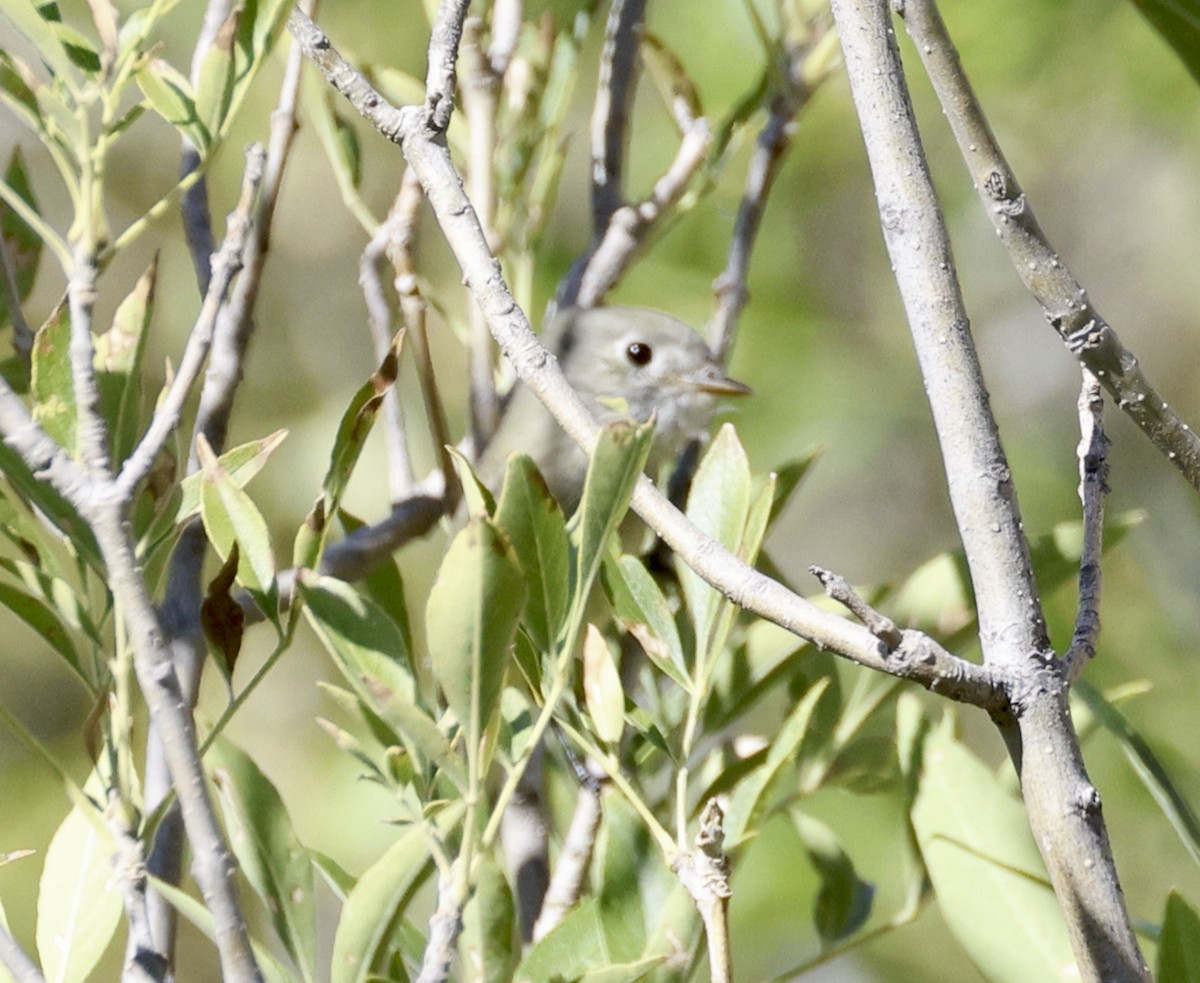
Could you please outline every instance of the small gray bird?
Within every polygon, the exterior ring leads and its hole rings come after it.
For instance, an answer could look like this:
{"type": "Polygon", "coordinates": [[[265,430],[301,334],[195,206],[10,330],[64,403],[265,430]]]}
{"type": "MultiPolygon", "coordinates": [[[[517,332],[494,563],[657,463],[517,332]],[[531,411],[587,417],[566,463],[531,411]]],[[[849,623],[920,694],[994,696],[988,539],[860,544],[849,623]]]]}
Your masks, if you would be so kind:
{"type": "MultiPolygon", "coordinates": [[[[650,309],[631,307],[605,307],[589,309],[571,308],[557,312],[543,331],[541,341],[558,359],[564,375],[600,424],[626,416],[643,423],[656,413],[656,430],[647,470],[653,476],[693,438],[703,433],[711,420],[717,396],[748,394],[749,388],[726,375],[701,337],[684,323],[667,314],[650,309]]],[[[587,458],[529,389],[518,384],[504,413],[501,424],[479,460],[478,473],[486,485],[498,487],[509,454],[518,452],[530,455],[565,512],[571,512],[581,499],[587,458]]]]}

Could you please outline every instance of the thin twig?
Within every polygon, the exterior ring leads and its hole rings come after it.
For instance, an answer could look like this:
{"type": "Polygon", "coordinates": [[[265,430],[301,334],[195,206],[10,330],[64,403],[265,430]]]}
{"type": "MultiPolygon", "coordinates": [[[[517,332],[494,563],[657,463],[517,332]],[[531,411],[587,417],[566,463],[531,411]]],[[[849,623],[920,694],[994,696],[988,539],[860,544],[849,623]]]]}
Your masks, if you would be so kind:
{"type": "Polygon", "coordinates": [[[169,971],[169,959],[155,943],[147,906],[147,884],[144,845],[133,829],[124,811],[131,807],[122,801],[115,790],[111,790],[104,818],[115,847],[113,860],[114,878],[122,898],[128,929],[125,964],[121,978],[128,983],[144,980],[163,980],[169,971]]]}
{"type": "MultiPolygon", "coordinates": [[[[200,294],[203,298],[208,295],[212,269],[211,258],[216,247],[213,233],[206,178],[198,175],[199,179],[186,188],[181,196],[180,205],[184,231],[200,294]]],[[[203,62],[220,30],[230,15],[232,4],[231,0],[208,0],[193,52],[190,74],[190,82],[194,91],[198,89],[203,62]]],[[[198,172],[202,162],[201,152],[186,134],[182,138],[182,145],[180,174],[181,179],[198,172]]]]}
{"type": "Polygon", "coordinates": [[[645,0],[612,0],[606,22],[597,89],[591,124],[592,190],[592,222],[595,235],[599,237],[610,225],[613,216],[624,201],[622,186],[629,131],[629,121],[636,84],[638,51],[644,24],[645,0]]]}
{"type": "Polygon", "coordinates": [[[239,202],[228,218],[226,236],[220,248],[212,257],[213,276],[209,280],[208,289],[173,379],[138,446],[122,466],[117,479],[117,487],[123,495],[132,496],[135,488],[148,474],[165,442],[178,425],[184,405],[204,365],[211,347],[218,319],[228,292],[243,263],[243,258],[251,228],[251,216],[263,175],[264,151],[258,144],[248,147],[239,202]]]}
{"type": "Polygon", "coordinates": [[[457,499],[457,484],[449,450],[453,443],[433,364],[427,328],[428,305],[421,292],[414,256],[419,212],[425,199],[420,183],[411,169],[406,169],[398,196],[386,223],[390,233],[388,255],[394,269],[394,287],[399,298],[402,315],[409,334],[409,342],[413,352],[433,446],[443,475],[445,494],[453,500],[447,503],[447,510],[452,509],[457,499]]]}
{"type": "Polygon", "coordinates": [[[845,606],[860,620],[869,631],[890,649],[897,647],[903,641],[903,634],[891,620],[873,608],[855,591],[844,577],[817,566],[812,566],[808,569],[818,579],[829,596],[845,606]]]}
{"type": "MultiPolygon", "coordinates": [[[[380,273],[381,261],[385,258],[392,233],[388,220],[380,225],[366,246],[359,262],[359,281],[367,308],[370,333],[377,362],[382,361],[391,344],[394,332],[392,310],[383,289],[380,273]]],[[[382,410],[382,418],[387,457],[390,499],[395,502],[410,494],[415,478],[409,453],[403,407],[395,387],[391,387],[385,395],[382,410]]]]}
{"type": "Polygon", "coordinates": [[[723,850],[723,812],[715,799],[709,799],[700,817],[694,850],[682,852],[674,859],[673,868],[680,882],[689,893],[704,922],[712,983],[732,983],[732,963],[728,921],[728,906],[731,893],[729,882],[729,861],[723,850]]]}
{"type": "Polygon", "coordinates": [[[573,815],[556,862],[532,935],[534,943],[543,938],[559,924],[571,908],[578,902],[590,865],[602,817],[602,793],[606,785],[601,777],[589,774],[589,778],[580,784],[573,815]]]}
{"type": "Polygon", "coordinates": [[[897,4],[957,141],[984,207],[1019,276],[1067,347],[1110,393],[1119,409],[1123,410],[1194,487],[1200,491],[1200,438],[1167,404],[1143,373],[1137,358],[1123,345],[1113,328],[1105,321],[1045,235],[1024,192],[995,139],[933,0],[909,0],[897,4]]]}
{"type": "Polygon", "coordinates": [[[46,983],[45,978],[34,961],[15,940],[4,925],[0,925],[0,962],[18,983],[46,983]]]}
{"type": "Polygon", "coordinates": [[[637,252],[663,217],[670,212],[683,196],[694,176],[704,164],[711,141],[711,131],[707,118],[696,119],[683,136],[673,162],[642,202],[620,206],[613,214],[600,239],[567,276],[561,301],[583,307],[597,306],[619,281],[631,264],[637,252]]]}
{"type": "MultiPolygon", "coordinates": [[[[495,176],[495,164],[497,140],[497,112],[501,79],[495,72],[490,58],[482,49],[484,29],[483,22],[478,17],[471,17],[465,22],[463,34],[463,60],[467,69],[463,85],[463,111],[469,134],[467,190],[492,249],[497,249],[495,222],[497,204],[495,176]]],[[[478,306],[469,305],[470,333],[469,359],[470,371],[469,399],[472,435],[476,446],[483,446],[494,433],[499,419],[499,403],[496,390],[494,367],[494,345],[478,306]]]]}
{"type": "Polygon", "coordinates": [[[1109,441],[1103,428],[1103,398],[1099,381],[1085,368],[1078,403],[1081,438],[1078,448],[1080,483],[1078,491],[1081,500],[1083,529],[1076,622],[1070,646],[1064,656],[1064,675],[1069,683],[1074,682],[1094,656],[1100,628],[1099,608],[1102,582],[1101,562],[1105,506],[1109,490],[1107,482],[1109,441]]]}
{"type": "Polygon", "coordinates": [[[109,466],[108,429],[101,413],[98,383],[94,367],[93,310],[97,295],[97,279],[99,270],[95,254],[86,243],[82,242],[74,250],[74,264],[68,283],[67,291],[70,314],[70,356],[76,411],[75,447],[67,449],[77,454],[87,469],[98,475],[107,475],[109,466]]]}
{"type": "MultiPolygon", "coordinates": [[[[464,193],[449,153],[431,137],[422,109],[392,107],[336,50],[327,36],[308,18],[294,11],[287,24],[309,57],[342,95],[387,138],[400,144],[421,183],[461,267],[466,284],[485,313],[493,336],[521,379],[544,402],[562,426],[582,448],[590,449],[596,440],[597,425],[538,340],[508,290],[464,193]]],[[[995,708],[1007,706],[1007,697],[992,670],[955,657],[922,634],[907,631],[902,646],[889,654],[867,630],[823,611],[752,568],[705,535],[665,499],[648,479],[641,479],[634,493],[634,508],[684,561],[735,603],[853,661],[936,690],[962,702],[995,708]]]]}
{"type": "Polygon", "coordinates": [[[463,926],[462,905],[458,902],[461,858],[453,864],[448,872],[443,872],[439,877],[437,906],[430,919],[428,937],[420,971],[414,983],[444,983],[448,979],[457,941],[463,926]]]}
{"type": "Polygon", "coordinates": [[[1017,767],[1030,824],[1063,914],[1081,978],[1090,981],[1143,981],[1149,979],[1124,902],[1096,789],[1089,780],[1071,723],[1059,662],[1052,658],[1010,473],[1000,443],[970,335],[945,229],[917,129],[886,0],[833,0],[832,7],[875,186],[884,238],[908,319],[945,462],[951,502],[972,575],[984,661],[1005,679],[1012,708],[992,715],[1017,767]]]}

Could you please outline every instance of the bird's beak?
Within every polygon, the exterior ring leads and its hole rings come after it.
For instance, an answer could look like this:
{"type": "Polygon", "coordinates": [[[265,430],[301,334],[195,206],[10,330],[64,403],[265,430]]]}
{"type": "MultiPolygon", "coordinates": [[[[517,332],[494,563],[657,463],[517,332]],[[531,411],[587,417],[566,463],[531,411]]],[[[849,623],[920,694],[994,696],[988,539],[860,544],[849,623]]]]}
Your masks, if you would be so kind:
{"type": "Polygon", "coordinates": [[[752,394],[751,388],[740,382],[726,375],[720,367],[714,364],[710,364],[705,366],[699,371],[688,377],[687,381],[699,391],[720,396],[738,396],[752,394]]]}

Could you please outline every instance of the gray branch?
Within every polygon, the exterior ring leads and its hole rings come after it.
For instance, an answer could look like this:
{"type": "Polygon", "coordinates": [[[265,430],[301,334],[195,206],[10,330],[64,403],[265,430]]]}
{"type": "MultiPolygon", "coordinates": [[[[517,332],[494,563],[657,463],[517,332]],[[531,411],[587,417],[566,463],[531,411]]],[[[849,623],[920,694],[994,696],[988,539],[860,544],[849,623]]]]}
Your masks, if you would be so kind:
{"type": "Polygon", "coordinates": [[[1125,348],[1114,330],[1095,309],[1085,291],[1047,239],[1026,196],[993,135],[974,92],[962,70],[959,57],[933,0],[909,0],[897,3],[957,141],[984,207],[1017,272],[1067,347],[1109,392],[1117,405],[1198,491],[1200,487],[1200,438],[1169,406],[1146,378],[1135,355],[1125,348]]]}
{"type": "Polygon", "coordinates": [[[1087,777],[1066,703],[1066,685],[1047,640],[1011,478],[997,435],[956,282],[948,241],[915,124],[885,0],[834,0],[833,5],[853,96],[872,169],[885,240],[908,317],[946,465],[950,496],[974,584],[985,664],[998,670],[1006,681],[1012,710],[993,715],[1018,768],[1031,827],[1062,910],[1082,979],[1090,981],[1143,981],[1149,978],[1126,911],[1102,817],[1098,793],[1087,777]]]}

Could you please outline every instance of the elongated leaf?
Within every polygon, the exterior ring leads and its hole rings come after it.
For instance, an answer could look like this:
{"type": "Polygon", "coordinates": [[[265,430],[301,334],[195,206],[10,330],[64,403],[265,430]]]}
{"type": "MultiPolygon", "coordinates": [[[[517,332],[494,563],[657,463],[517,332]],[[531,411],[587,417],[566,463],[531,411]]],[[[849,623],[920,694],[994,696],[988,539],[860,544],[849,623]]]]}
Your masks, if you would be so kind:
{"type": "Polygon", "coordinates": [[[1130,0],[1133,4],[1173,48],[1195,80],[1200,83],[1200,3],[1195,0],[1130,0]]]}
{"type": "MultiPolygon", "coordinates": [[[[238,580],[251,591],[265,599],[274,594],[275,563],[265,520],[250,498],[224,471],[206,441],[199,439],[198,450],[202,466],[201,513],[208,536],[221,558],[227,558],[235,540],[240,548],[238,580]]],[[[264,603],[264,613],[271,617],[275,606],[264,603]]]]}
{"type": "MultiPolygon", "coordinates": [[[[228,478],[239,487],[244,487],[264,467],[272,453],[277,449],[287,435],[288,431],[279,429],[264,437],[240,445],[225,452],[217,458],[217,462],[228,478]]],[[[180,524],[200,511],[200,490],[203,479],[203,471],[198,471],[182,479],[183,495],[175,521],[180,524]]]]}
{"type": "Polygon", "coordinates": [[[451,708],[469,736],[468,754],[476,754],[478,740],[489,727],[500,694],[511,645],[525,596],[524,579],[506,540],[490,521],[477,516],[454,538],[444,558],[428,598],[426,624],[431,666],[451,708]]]}
{"type": "Polygon", "coordinates": [[[201,62],[196,91],[196,108],[198,117],[210,133],[215,135],[220,132],[230,107],[235,78],[235,65],[234,48],[239,21],[242,13],[241,9],[234,9],[229,14],[213,39],[201,62]]]}
{"type": "Polygon", "coordinates": [[[74,508],[50,484],[35,477],[20,456],[5,441],[0,441],[0,472],[20,497],[48,518],[61,533],[64,544],[75,554],[83,558],[94,569],[101,572],[104,568],[94,536],[90,528],[74,508]]]}
{"type": "Polygon", "coordinates": [[[655,666],[686,688],[691,688],[689,673],[677,627],[669,606],[661,590],[640,560],[626,554],[616,559],[606,558],[604,569],[606,587],[616,615],[638,640],[655,666]]]}
{"type": "Polygon", "coordinates": [[[308,852],[298,840],[286,808],[276,789],[249,756],[223,737],[217,737],[206,758],[218,790],[232,848],[244,873],[264,902],[276,932],[306,980],[311,980],[315,964],[316,929],[312,862],[308,852]]]}
{"type": "Polygon", "coordinates": [[[210,150],[211,134],[199,118],[193,92],[187,79],[165,60],[154,59],[138,72],[136,78],[138,84],[154,111],[184,135],[190,139],[203,157],[210,150]]]}
{"type": "Polygon", "coordinates": [[[460,946],[466,953],[465,964],[478,968],[472,977],[482,983],[508,983],[514,978],[512,974],[521,950],[516,935],[516,919],[512,893],[502,870],[489,854],[483,854],[480,860],[474,880],[474,892],[464,914],[464,930],[460,946]]]}
{"type": "Polygon", "coordinates": [[[1031,835],[1023,806],[1001,788],[995,775],[954,737],[950,715],[925,743],[924,768],[911,817],[943,917],[961,945],[985,977],[998,983],[1026,983],[1031,980],[1073,980],[1078,978],[1063,919],[1031,835]]]}
{"type": "Polygon", "coordinates": [[[615,661],[604,637],[596,626],[588,623],[583,649],[583,690],[590,719],[597,735],[601,740],[610,744],[617,744],[620,740],[624,727],[625,698],[615,661]]]}
{"type": "Polygon", "coordinates": [[[34,402],[33,417],[52,438],[72,456],[76,451],[77,412],[70,358],[70,314],[64,297],[37,332],[34,341],[31,369],[31,393],[34,402]]]}
{"type": "Polygon", "coordinates": [[[681,120],[691,121],[704,115],[699,93],[682,62],[661,38],[651,33],[645,33],[642,38],[640,53],[645,66],[672,118],[678,127],[681,120]]]}
{"type": "MultiPolygon", "coordinates": [[[[732,426],[726,424],[719,431],[698,467],[688,498],[686,514],[700,529],[730,550],[736,552],[742,540],[751,500],[751,478],[748,460],[732,426]]],[[[692,621],[699,651],[707,651],[711,642],[722,599],[721,595],[683,562],[678,560],[676,567],[692,621]]]]}
{"type": "Polygon", "coordinates": [[[1124,714],[1110,701],[1084,681],[1079,681],[1073,688],[1072,693],[1083,701],[1100,722],[1119,742],[1135,773],[1168,819],[1193,861],[1200,864],[1200,820],[1161,760],[1124,714]]]}
{"type": "Polygon", "coordinates": [[[64,659],[72,670],[81,680],[90,693],[96,684],[90,678],[76,649],[69,632],[55,611],[39,599],[16,587],[0,582],[0,603],[27,624],[64,659]]]}
{"type": "Polygon", "coordinates": [[[76,75],[72,61],[55,31],[52,19],[46,16],[32,0],[4,0],[0,5],[0,11],[30,43],[54,74],[68,80],[74,80],[76,75]]]}
{"type": "Polygon", "coordinates": [[[365,983],[384,969],[381,964],[412,892],[429,873],[432,863],[425,830],[417,825],[404,830],[387,852],[360,877],[343,906],[334,938],[331,968],[331,983],[365,983]]]}
{"type": "Polygon", "coordinates": [[[617,420],[602,427],[588,467],[580,509],[579,535],[580,541],[577,564],[576,604],[585,599],[598,572],[610,538],[616,532],[627,510],[635,485],[643,470],[653,436],[653,427],[649,423],[638,426],[627,420],[617,420]]]}
{"type": "Polygon", "coordinates": [[[112,843],[100,830],[99,816],[85,814],[86,805],[76,805],[58,828],[48,848],[38,893],[37,949],[46,981],[85,981],[108,946],[120,921],[122,905],[112,874],[112,843]]]}
{"type": "Polygon", "coordinates": [[[544,653],[553,651],[566,617],[570,593],[569,544],[562,512],[530,458],[521,455],[510,459],[496,513],[495,522],[511,542],[529,590],[529,600],[525,612],[525,623],[534,644],[544,653]]]}
{"type": "Polygon", "coordinates": [[[1175,891],[1171,891],[1167,900],[1158,949],[1158,965],[1155,977],[1158,983],[1196,983],[1200,978],[1200,915],[1175,891]]]}
{"type": "Polygon", "coordinates": [[[796,705],[772,740],[767,756],[762,766],[749,774],[734,790],[725,819],[726,848],[730,849],[750,838],[755,828],[751,822],[763,808],[765,796],[772,782],[786,764],[795,763],[796,753],[805,737],[816,707],[828,687],[828,680],[821,680],[811,687],[803,699],[796,705]]]}

